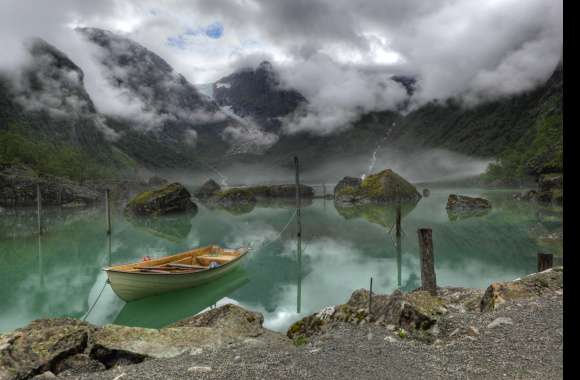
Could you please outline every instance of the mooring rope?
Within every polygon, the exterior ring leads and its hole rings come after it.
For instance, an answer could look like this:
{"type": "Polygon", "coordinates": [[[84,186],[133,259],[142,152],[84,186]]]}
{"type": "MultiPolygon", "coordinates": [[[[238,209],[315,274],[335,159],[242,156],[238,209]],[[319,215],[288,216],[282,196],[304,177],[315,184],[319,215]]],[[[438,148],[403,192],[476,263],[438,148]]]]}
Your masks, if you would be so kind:
{"type": "Polygon", "coordinates": [[[85,321],[86,319],[90,314],[96,305],[100,298],[104,290],[109,283],[109,280],[107,279],[104,284],[99,293],[97,297],[85,315],[83,316],[82,321],[85,321]]]}
{"type": "Polygon", "coordinates": [[[292,221],[296,216],[297,215],[297,211],[295,210],[293,214],[292,214],[284,227],[279,231],[274,239],[272,239],[266,243],[264,242],[259,246],[256,249],[252,246],[257,242],[259,242],[259,240],[255,240],[249,243],[250,249],[254,250],[255,249],[259,250],[267,248],[281,238],[282,235],[287,229],[290,225],[292,221]]]}

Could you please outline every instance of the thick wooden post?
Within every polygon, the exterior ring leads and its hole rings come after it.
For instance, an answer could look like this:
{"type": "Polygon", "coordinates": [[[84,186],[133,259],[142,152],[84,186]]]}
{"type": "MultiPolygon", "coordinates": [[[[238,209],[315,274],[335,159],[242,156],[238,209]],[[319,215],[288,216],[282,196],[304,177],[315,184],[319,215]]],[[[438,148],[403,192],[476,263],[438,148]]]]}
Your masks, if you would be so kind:
{"type": "Polygon", "coordinates": [[[106,188],[105,193],[105,200],[106,220],[106,234],[109,235],[111,234],[111,225],[110,204],[110,190],[106,188]]]}
{"type": "Polygon", "coordinates": [[[297,249],[298,273],[297,300],[297,313],[300,313],[301,309],[301,235],[302,231],[301,216],[301,204],[300,181],[300,177],[299,173],[300,169],[299,164],[299,160],[297,156],[294,157],[295,171],[296,193],[296,206],[297,228],[297,249]]]}
{"type": "Polygon", "coordinates": [[[41,211],[42,207],[41,203],[42,203],[41,195],[40,184],[37,184],[36,190],[37,206],[37,224],[38,234],[41,235],[42,233],[41,211]]]}
{"type": "Polygon", "coordinates": [[[538,272],[541,272],[545,270],[549,269],[553,267],[553,254],[549,253],[538,253],[537,256],[537,262],[538,272]]]}
{"type": "Polygon", "coordinates": [[[420,252],[421,272],[422,289],[428,291],[435,296],[436,293],[436,278],[434,264],[433,246],[432,237],[432,230],[427,228],[422,228],[417,231],[418,235],[420,252]]]}
{"type": "Polygon", "coordinates": [[[400,239],[401,235],[401,205],[399,202],[396,209],[396,237],[400,239]]]}

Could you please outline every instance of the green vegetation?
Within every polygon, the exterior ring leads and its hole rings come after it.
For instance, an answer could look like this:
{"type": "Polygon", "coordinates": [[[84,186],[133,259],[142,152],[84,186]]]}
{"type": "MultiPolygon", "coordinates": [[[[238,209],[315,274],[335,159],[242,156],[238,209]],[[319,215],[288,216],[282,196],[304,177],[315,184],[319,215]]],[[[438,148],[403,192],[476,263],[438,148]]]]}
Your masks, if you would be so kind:
{"type": "Polygon", "coordinates": [[[542,174],[562,172],[563,168],[563,129],[561,112],[541,117],[535,123],[528,136],[524,136],[514,148],[506,149],[499,157],[496,163],[491,163],[483,176],[484,182],[500,181],[504,183],[509,183],[515,181],[524,181],[532,177],[536,178],[542,174]]]}
{"type": "Polygon", "coordinates": [[[7,130],[0,130],[0,164],[23,164],[30,167],[38,173],[60,176],[81,182],[86,179],[109,178],[116,176],[115,170],[100,163],[92,157],[79,149],[63,144],[30,137],[15,128],[11,128],[7,130]]]}

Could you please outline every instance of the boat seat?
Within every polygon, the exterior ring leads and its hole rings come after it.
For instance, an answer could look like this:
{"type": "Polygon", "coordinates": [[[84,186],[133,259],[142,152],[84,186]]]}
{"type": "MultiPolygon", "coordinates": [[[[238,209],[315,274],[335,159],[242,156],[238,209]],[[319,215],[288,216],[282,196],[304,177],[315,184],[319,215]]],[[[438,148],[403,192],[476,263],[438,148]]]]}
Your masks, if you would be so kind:
{"type": "Polygon", "coordinates": [[[237,258],[236,256],[227,257],[223,256],[214,256],[204,255],[202,256],[197,256],[196,258],[198,263],[204,266],[209,266],[211,262],[216,262],[220,264],[221,265],[226,264],[231,261],[237,258]]]}

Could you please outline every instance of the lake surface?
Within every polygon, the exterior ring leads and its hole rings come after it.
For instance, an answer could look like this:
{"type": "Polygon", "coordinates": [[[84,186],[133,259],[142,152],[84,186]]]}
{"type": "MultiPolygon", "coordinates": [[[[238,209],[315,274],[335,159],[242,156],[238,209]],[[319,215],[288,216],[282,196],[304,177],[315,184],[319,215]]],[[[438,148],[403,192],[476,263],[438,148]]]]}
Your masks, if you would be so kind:
{"type": "Polygon", "coordinates": [[[72,211],[48,208],[42,218],[46,232],[40,237],[35,234],[36,216],[33,210],[23,210],[0,216],[0,331],[8,331],[25,325],[33,319],[66,316],[81,318],[90,310],[86,320],[96,324],[115,323],[135,326],[161,327],[217,304],[232,302],[264,314],[266,327],[282,332],[293,322],[326,306],[345,302],[354,289],[367,288],[372,276],[374,292],[389,293],[399,287],[407,291],[420,287],[420,270],[416,229],[424,227],[432,227],[437,281],[439,286],[485,287],[496,280],[511,280],[536,271],[536,252],[549,250],[561,252],[561,244],[546,246],[537,237],[561,229],[562,214],[560,210],[512,200],[513,191],[455,190],[432,190],[432,194],[415,205],[403,205],[403,235],[399,251],[395,246],[394,231],[390,231],[395,219],[395,207],[373,206],[337,209],[332,201],[317,199],[302,208],[303,240],[301,258],[296,254],[296,225],[294,221],[279,235],[295,211],[289,202],[261,204],[250,210],[211,210],[201,206],[197,215],[163,218],[158,222],[131,222],[125,219],[119,209],[113,216],[113,232],[109,239],[105,233],[105,217],[102,209],[72,211]],[[105,282],[104,266],[140,260],[144,256],[158,257],[209,244],[236,247],[251,244],[255,248],[240,269],[211,284],[145,299],[127,304],[116,296],[105,282]],[[484,215],[449,216],[444,206],[450,192],[485,197],[492,201],[493,209],[484,215]]]}

